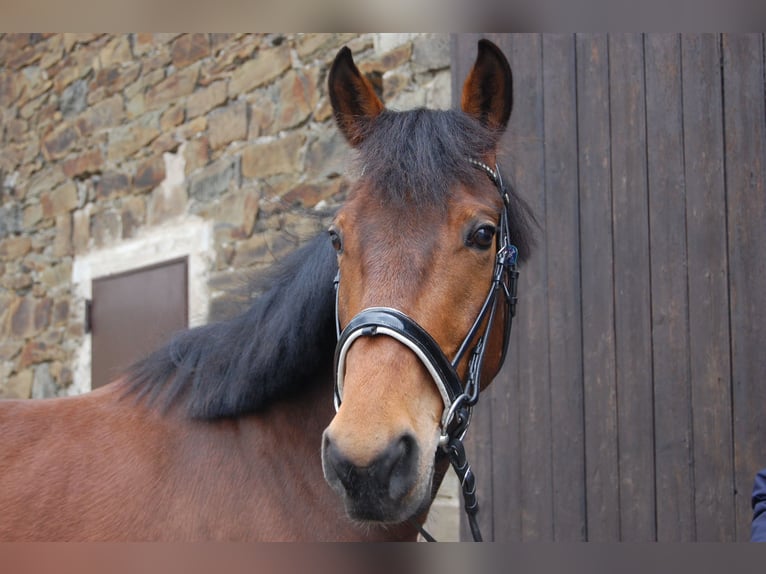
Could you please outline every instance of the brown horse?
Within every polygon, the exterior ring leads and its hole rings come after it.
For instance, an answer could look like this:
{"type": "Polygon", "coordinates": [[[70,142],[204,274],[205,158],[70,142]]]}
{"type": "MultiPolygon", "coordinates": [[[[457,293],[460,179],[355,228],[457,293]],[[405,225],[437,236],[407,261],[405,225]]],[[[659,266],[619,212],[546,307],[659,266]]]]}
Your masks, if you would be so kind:
{"type": "Polygon", "coordinates": [[[461,111],[388,112],[355,66],[349,49],[340,50],[329,75],[329,90],[337,124],[358,155],[360,174],[330,230],[287,257],[257,287],[260,294],[246,311],[228,320],[183,332],[110,385],[81,397],[0,403],[0,540],[414,540],[449,462],[440,448],[470,401],[469,395],[455,401],[454,380],[443,382],[435,369],[464,381],[471,373],[471,357],[482,355],[471,395],[491,380],[501,366],[510,310],[486,294],[508,290],[501,238],[514,243],[522,260],[529,250],[525,209],[513,192],[498,193],[499,172],[494,168],[496,147],[511,111],[511,73],[506,59],[493,44],[481,40],[475,65],[464,85],[461,111]],[[339,334],[337,365],[332,360],[339,334]],[[444,357],[455,357],[453,368],[444,357]]]}

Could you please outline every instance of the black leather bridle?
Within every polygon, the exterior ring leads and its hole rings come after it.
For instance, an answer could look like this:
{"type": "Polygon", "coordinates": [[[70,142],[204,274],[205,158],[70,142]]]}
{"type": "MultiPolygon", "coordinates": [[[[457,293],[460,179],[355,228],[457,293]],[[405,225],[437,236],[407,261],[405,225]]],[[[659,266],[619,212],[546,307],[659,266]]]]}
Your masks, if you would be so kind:
{"type": "MultiPolygon", "coordinates": [[[[335,278],[336,300],[336,326],[338,338],[335,354],[335,379],[334,400],[336,411],[341,405],[346,355],[353,342],[360,337],[385,335],[395,339],[410,349],[424,365],[437,387],[444,403],[444,411],[441,419],[439,448],[447,455],[461,483],[465,509],[474,540],[482,540],[476,517],[478,510],[474,475],[467,461],[463,441],[470,422],[472,409],[478,401],[482,367],[489,336],[498,311],[498,302],[504,306],[506,318],[500,368],[505,361],[513,318],[515,314],[518,273],[517,268],[518,249],[511,243],[509,226],[510,212],[510,199],[497,166],[493,169],[480,161],[469,159],[471,163],[486,173],[499,191],[504,204],[496,234],[497,248],[492,279],[489,291],[476,318],[452,360],[448,359],[431,335],[414,320],[399,310],[386,307],[373,307],[362,310],[341,330],[338,315],[337,294],[340,275],[335,278]],[[471,348],[466,380],[462,382],[456,369],[471,348]]],[[[412,520],[426,540],[435,541],[418,523],[412,520]]]]}

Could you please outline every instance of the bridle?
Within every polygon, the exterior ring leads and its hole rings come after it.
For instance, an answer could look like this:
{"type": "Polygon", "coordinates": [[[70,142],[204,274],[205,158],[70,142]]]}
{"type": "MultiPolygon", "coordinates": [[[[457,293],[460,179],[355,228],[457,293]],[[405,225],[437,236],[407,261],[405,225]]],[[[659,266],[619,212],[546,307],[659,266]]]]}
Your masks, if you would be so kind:
{"type": "MultiPolygon", "coordinates": [[[[518,249],[511,243],[509,226],[510,212],[510,197],[496,165],[494,169],[479,161],[469,158],[470,163],[486,173],[501,195],[503,206],[497,231],[497,248],[492,279],[489,291],[476,318],[452,360],[448,359],[431,335],[414,320],[399,310],[387,307],[372,307],[359,311],[341,331],[338,313],[338,289],[340,273],[335,278],[336,300],[336,327],[338,338],[335,354],[335,373],[334,404],[337,412],[342,399],[346,355],[353,342],[360,337],[381,336],[391,337],[410,349],[424,365],[437,387],[444,403],[444,410],[441,418],[439,450],[447,456],[461,483],[465,509],[475,541],[482,540],[476,517],[478,510],[474,475],[467,461],[463,441],[470,422],[472,410],[478,400],[481,381],[481,372],[489,336],[497,314],[499,302],[505,306],[505,321],[500,367],[505,361],[517,299],[516,295],[518,275],[517,267],[518,249]],[[466,382],[462,382],[456,368],[470,350],[466,382]]],[[[411,520],[426,540],[435,541],[416,521],[411,520]]]]}

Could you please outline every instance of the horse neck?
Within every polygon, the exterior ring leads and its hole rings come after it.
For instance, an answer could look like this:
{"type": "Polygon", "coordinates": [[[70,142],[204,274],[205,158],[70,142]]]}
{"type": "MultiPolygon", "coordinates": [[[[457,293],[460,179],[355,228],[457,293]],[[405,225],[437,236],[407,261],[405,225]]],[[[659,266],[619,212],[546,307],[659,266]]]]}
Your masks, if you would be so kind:
{"type": "Polygon", "coordinates": [[[267,473],[269,466],[283,469],[276,487],[269,495],[279,498],[289,496],[294,483],[300,484],[300,490],[311,490],[311,498],[306,500],[296,500],[295,516],[292,520],[301,522],[303,513],[322,516],[310,538],[321,540],[354,540],[367,541],[416,540],[417,530],[410,524],[382,527],[356,524],[347,518],[340,498],[332,491],[324,480],[320,456],[322,433],[334,417],[332,375],[326,374],[322,383],[307,385],[304,392],[275,403],[262,413],[240,418],[236,423],[249,445],[257,447],[251,452],[266,452],[273,457],[271,464],[262,458],[256,462],[267,473]],[[311,513],[299,505],[311,506],[311,513]]]}

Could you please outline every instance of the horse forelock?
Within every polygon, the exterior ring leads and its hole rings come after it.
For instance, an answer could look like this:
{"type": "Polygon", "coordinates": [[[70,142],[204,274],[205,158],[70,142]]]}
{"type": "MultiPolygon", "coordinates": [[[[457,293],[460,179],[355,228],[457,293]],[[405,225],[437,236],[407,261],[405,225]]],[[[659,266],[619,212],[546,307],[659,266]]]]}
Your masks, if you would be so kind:
{"type": "MultiPolygon", "coordinates": [[[[367,132],[357,149],[356,168],[359,175],[356,190],[371,196],[386,210],[400,210],[401,214],[423,217],[424,213],[435,210],[441,217],[445,214],[451,197],[459,187],[468,190],[486,188],[487,176],[469,160],[496,156],[500,133],[481,124],[464,112],[457,110],[432,110],[421,108],[402,112],[385,110],[369,123],[367,132]]],[[[526,261],[533,245],[532,234],[534,218],[527,204],[515,193],[508,176],[503,175],[510,200],[510,214],[511,236],[519,251],[520,260],[526,261]]]]}

